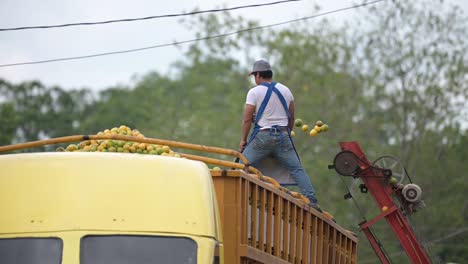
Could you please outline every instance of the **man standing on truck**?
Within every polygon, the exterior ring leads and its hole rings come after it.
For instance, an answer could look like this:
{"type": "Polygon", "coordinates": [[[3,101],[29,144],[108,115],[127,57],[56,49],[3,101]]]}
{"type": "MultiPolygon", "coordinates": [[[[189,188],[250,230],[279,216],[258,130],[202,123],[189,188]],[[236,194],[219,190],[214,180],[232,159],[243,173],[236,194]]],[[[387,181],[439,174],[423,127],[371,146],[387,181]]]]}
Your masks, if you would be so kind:
{"type": "Polygon", "coordinates": [[[265,158],[272,157],[289,170],[290,174],[296,182],[301,191],[310,201],[310,206],[322,213],[315,196],[315,191],[309,177],[303,168],[290,136],[290,131],[292,130],[294,122],[294,98],[289,88],[282,84],[272,81],[273,73],[270,64],[264,60],[259,60],[254,63],[253,68],[249,75],[253,76],[256,84],[247,94],[243,117],[240,145],[240,150],[250,163],[254,167],[265,158]],[[248,141],[247,138],[253,122],[255,126],[248,141]]]}

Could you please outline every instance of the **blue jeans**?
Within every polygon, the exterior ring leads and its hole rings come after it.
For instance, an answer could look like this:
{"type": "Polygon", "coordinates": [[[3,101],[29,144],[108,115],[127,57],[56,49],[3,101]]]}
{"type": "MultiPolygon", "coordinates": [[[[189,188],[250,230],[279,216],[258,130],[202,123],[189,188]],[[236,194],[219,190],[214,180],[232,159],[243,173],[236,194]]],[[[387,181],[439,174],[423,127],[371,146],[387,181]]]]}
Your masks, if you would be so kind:
{"type": "Polygon", "coordinates": [[[317,203],[317,200],[315,196],[315,192],[310,179],[303,168],[293,146],[293,144],[288,135],[285,131],[272,132],[268,131],[259,131],[251,142],[247,145],[242,154],[245,156],[252,166],[254,166],[264,158],[270,156],[279,162],[283,166],[289,170],[290,174],[296,182],[302,194],[308,198],[313,203],[317,203]]]}

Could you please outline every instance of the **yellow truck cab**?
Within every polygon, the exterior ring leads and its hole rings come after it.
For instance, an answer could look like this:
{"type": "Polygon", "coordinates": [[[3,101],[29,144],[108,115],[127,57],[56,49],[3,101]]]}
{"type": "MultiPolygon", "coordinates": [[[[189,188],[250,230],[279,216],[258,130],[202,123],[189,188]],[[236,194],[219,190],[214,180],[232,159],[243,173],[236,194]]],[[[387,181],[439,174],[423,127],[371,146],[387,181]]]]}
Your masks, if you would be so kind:
{"type": "Polygon", "coordinates": [[[44,264],[61,263],[69,264],[122,263],[188,263],[213,263],[222,258],[223,244],[217,203],[212,178],[208,167],[202,162],[178,158],[149,155],[135,155],[115,153],[102,153],[58,152],[51,153],[9,154],[0,156],[0,263],[44,264]]]}

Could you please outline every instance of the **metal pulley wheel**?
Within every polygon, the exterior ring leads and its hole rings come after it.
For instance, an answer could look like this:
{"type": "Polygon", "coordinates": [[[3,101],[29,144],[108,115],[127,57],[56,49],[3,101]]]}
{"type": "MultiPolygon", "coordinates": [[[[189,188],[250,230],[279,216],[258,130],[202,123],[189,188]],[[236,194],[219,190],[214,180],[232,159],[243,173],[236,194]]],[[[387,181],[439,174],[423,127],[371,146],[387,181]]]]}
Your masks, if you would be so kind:
{"type": "MultiPolygon", "coordinates": [[[[353,152],[349,151],[341,151],[335,156],[334,161],[332,166],[329,166],[329,168],[334,168],[339,175],[346,176],[354,176],[359,172],[360,168],[359,163],[359,159],[353,152]]],[[[350,185],[348,185],[348,189],[349,193],[345,195],[345,199],[350,199],[348,198],[354,197],[357,186],[361,181],[359,177],[353,177],[350,185]]]]}
{"type": "Polygon", "coordinates": [[[400,184],[403,182],[407,175],[406,170],[401,161],[397,158],[393,156],[388,155],[377,158],[373,163],[373,166],[376,167],[386,170],[391,170],[391,176],[397,179],[397,183],[400,184]]]}
{"type": "Polygon", "coordinates": [[[358,158],[353,152],[349,151],[342,151],[337,154],[334,159],[333,166],[337,173],[344,176],[350,176],[354,175],[358,172],[360,168],[359,167],[358,158]]]}

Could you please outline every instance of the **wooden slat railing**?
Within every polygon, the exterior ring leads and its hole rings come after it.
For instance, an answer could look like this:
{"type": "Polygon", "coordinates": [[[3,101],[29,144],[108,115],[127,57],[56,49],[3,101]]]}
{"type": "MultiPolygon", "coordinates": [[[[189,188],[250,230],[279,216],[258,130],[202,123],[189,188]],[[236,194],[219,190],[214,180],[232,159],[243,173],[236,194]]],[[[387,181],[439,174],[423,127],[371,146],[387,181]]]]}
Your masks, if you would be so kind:
{"type": "Polygon", "coordinates": [[[227,257],[225,263],[345,263],[356,264],[358,239],[350,232],[346,230],[316,211],[308,208],[305,204],[272,186],[240,171],[212,172],[217,193],[222,192],[222,196],[218,203],[222,206],[221,213],[237,208],[241,210],[233,215],[237,216],[230,219],[223,219],[225,246],[225,252],[237,247],[237,254],[232,254],[235,260],[231,261],[227,257]],[[240,241],[231,241],[230,232],[236,225],[240,225],[240,241]],[[223,200],[227,195],[233,197],[228,200],[239,201],[241,206],[228,206],[223,200]],[[220,185],[225,187],[220,191],[220,185]]]}

